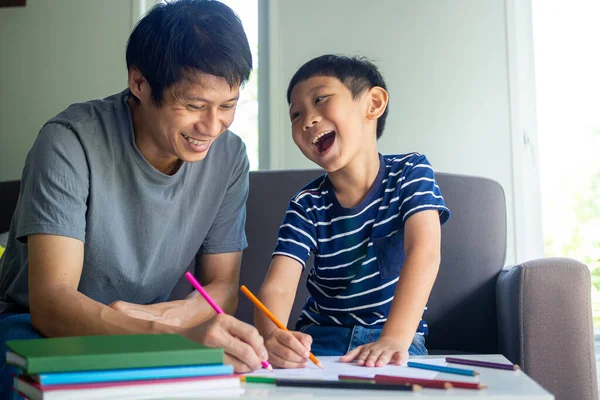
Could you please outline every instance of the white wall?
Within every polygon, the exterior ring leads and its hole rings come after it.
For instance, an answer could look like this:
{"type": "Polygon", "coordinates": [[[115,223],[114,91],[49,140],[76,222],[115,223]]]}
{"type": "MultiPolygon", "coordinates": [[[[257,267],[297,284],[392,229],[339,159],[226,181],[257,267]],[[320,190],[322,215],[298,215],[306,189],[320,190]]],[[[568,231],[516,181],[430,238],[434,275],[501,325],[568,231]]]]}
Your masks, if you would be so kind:
{"type": "Polygon", "coordinates": [[[26,7],[0,8],[0,181],[20,178],[26,155],[43,123],[72,103],[106,96],[125,88],[127,77],[125,62],[125,45],[133,23],[132,13],[137,2],[121,0],[27,0],[26,7]]]}
{"type": "Polygon", "coordinates": [[[509,84],[506,7],[504,0],[422,0],[418,1],[406,0],[270,0],[269,5],[271,30],[269,48],[270,62],[269,67],[272,120],[271,124],[270,159],[272,169],[309,168],[313,166],[298,150],[291,139],[285,94],[289,80],[299,66],[313,57],[328,53],[360,54],[373,59],[380,67],[389,87],[390,97],[390,111],[387,128],[378,145],[381,153],[398,153],[416,151],[426,154],[436,170],[440,171],[488,177],[499,182],[504,189],[507,201],[508,223],[507,265],[517,261],[516,246],[510,99],[509,84]]]}

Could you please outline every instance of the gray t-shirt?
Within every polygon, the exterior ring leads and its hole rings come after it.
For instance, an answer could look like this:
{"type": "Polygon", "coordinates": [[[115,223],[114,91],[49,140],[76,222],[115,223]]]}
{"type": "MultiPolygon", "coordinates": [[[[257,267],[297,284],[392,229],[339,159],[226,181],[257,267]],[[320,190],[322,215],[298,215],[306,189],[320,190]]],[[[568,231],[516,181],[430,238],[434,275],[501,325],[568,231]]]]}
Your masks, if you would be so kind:
{"type": "Polygon", "coordinates": [[[29,312],[27,236],[33,234],[53,234],[75,238],[84,242],[84,263],[78,290],[85,295],[104,304],[119,300],[142,304],[166,301],[174,287],[198,253],[220,253],[242,251],[247,245],[244,229],[249,167],[245,146],[239,137],[228,130],[214,141],[204,160],[193,163],[184,163],[173,176],[165,175],[150,165],[135,145],[131,115],[127,102],[130,92],[126,90],[108,98],[72,105],[47,123],[41,130],[27,158],[22,177],[20,196],[11,225],[7,247],[0,266],[0,312],[29,312]]]}

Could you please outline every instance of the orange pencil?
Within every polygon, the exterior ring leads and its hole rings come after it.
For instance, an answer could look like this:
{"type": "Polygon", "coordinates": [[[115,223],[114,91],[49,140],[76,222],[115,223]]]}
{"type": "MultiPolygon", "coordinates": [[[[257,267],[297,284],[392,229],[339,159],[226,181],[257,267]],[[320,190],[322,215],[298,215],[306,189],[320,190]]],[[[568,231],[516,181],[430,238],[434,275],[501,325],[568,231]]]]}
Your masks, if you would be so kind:
{"type": "MultiPolygon", "coordinates": [[[[266,307],[257,297],[252,294],[248,288],[242,285],[240,289],[254,304],[257,307],[279,328],[289,332],[289,331],[266,307]]],[[[309,352],[309,358],[314,364],[320,368],[324,368],[320,362],[313,354],[309,352]]]]}

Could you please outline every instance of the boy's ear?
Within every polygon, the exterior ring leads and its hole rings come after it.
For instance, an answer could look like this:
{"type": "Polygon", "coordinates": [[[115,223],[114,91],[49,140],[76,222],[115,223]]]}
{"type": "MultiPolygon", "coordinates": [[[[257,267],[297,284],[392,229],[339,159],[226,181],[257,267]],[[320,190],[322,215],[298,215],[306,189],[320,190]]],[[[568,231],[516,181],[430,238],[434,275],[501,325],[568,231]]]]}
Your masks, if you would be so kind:
{"type": "Polygon", "coordinates": [[[378,86],[374,86],[369,90],[368,95],[368,103],[367,118],[371,120],[377,120],[384,112],[387,106],[388,102],[388,95],[387,91],[383,88],[378,86]]]}

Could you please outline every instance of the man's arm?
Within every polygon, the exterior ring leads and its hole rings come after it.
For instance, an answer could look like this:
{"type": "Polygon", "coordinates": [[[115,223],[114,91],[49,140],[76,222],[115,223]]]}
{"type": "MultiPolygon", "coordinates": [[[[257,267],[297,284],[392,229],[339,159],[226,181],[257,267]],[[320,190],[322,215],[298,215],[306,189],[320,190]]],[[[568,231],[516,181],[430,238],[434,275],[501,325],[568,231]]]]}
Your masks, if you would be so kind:
{"type": "Polygon", "coordinates": [[[263,340],[255,328],[228,315],[220,315],[200,325],[189,328],[179,328],[154,321],[132,318],[123,313],[95,301],[77,291],[83,265],[84,247],[81,241],[67,237],[52,235],[32,235],[28,237],[30,314],[33,326],[44,335],[50,337],[91,335],[126,334],[178,333],[207,346],[225,348],[225,362],[233,365],[235,371],[241,373],[259,369],[262,361],[267,360],[267,352],[263,344],[263,340]]]}
{"type": "MultiPolygon", "coordinates": [[[[199,254],[196,269],[199,281],[217,304],[228,314],[234,314],[237,308],[240,270],[242,253],[237,251],[232,253],[210,254],[199,254]]],[[[198,325],[215,316],[215,312],[203,297],[198,295],[196,290],[186,299],[147,305],[142,305],[120,301],[111,304],[111,308],[119,311],[131,317],[153,321],[174,326],[189,327],[198,325]]]]}
{"type": "Polygon", "coordinates": [[[77,290],[83,266],[84,244],[79,240],[62,236],[41,234],[28,236],[30,314],[33,326],[45,336],[51,337],[114,334],[143,333],[177,333],[177,329],[157,322],[131,318],[82,294],[77,290]]]}
{"type": "MultiPolygon", "coordinates": [[[[226,313],[233,315],[237,311],[239,288],[239,282],[242,256],[242,252],[232,252],[234,253],[211,254],[202,254],[198,256],[198,266],[196,270],[199,276],[199,280],[212,297],[226,313]]],[[[197,300],[193,302],[192,306],[198,308],[197,317],[201,322],[213,316],[215,312],[201,296],[196,296],[197,300]]]]}
{"type": "MultiPolygon", "coordinates": [[[[245,223],[245,206],[249,189],[249,164],[244,146],[242,145],[229,183],[227,191],[209,231],[203,242],[198,254],[195,275],[217,304],[228,314],[232,314],[236,311],[238,295],[242,251],[247,245],[244,231],[245,223]]],[[[152,320],[175,326],[187,327],[200,324],[216,314],[203,297],[194,291],[189,297],[183,300],[166,302],[149,305],[140,305],[118,301],[110,306],[133,317],[143,319],[152,320]]]]}

